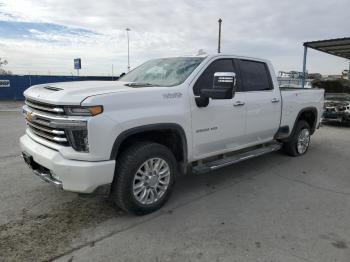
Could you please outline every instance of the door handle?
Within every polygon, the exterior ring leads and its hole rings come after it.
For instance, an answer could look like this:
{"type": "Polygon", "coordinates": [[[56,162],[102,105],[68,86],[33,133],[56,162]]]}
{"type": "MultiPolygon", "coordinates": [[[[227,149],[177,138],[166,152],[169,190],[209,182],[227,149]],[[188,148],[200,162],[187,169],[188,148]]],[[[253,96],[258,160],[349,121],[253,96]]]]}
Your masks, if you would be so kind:
{"type": "Polygon", "coordinates": [[[237,106],[242,106],[246,103],[245,102],[239,101],[236,102],[232,105],[237,106]]]}
{"type": "Polygon", "coordinates": [[[273,103],[278,103],[280,100],[278,98],[274,98],[270,101],[273,103]]]}

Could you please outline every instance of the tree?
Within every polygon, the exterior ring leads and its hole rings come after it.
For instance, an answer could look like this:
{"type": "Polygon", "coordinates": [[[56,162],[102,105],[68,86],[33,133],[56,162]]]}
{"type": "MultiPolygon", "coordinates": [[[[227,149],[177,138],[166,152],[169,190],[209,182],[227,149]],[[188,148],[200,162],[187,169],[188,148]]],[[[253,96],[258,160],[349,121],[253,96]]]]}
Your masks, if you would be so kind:
{"type": "Polygon", "coordinates": [[[7,60],[2,59],[1,57],[0,60],[0,67],[4,65],[8,64],[7,60]]]}
{"type": "Polygon", "coordinates": [[[8,64],[7,60],[5,59],[0,58],[0,75],[12,74],[12,72],[4,69],[2,67],[8,64]]]}

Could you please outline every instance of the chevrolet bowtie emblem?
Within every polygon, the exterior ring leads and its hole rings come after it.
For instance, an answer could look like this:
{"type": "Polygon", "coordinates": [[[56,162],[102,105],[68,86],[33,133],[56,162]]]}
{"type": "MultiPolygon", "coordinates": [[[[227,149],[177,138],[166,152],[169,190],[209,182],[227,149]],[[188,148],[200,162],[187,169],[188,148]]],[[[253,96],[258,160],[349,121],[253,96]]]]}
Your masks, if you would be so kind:
{"type": "Polygon", "coordinates": [[[26,117],[27,115],[27,120],[30,121],[32,121],[34,118],[34,116],[32,112],[27,112],[26,117]]]}

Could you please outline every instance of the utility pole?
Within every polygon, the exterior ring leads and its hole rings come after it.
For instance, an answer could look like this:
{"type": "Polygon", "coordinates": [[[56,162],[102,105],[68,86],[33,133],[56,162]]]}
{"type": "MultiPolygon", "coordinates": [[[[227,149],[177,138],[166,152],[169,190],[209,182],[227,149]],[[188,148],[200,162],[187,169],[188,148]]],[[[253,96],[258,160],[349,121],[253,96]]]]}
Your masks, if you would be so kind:
{"type": "Polygon", "coordinates": [[[306,75],[306,71],[307,55],[308,47],[304,45],[304,49],[303,62],[303,70],[302,81],[301,85],[303,89],[305,86],[306,75]]]}
{"type": "Polygon", "coordinates": [[[130,69],[130,61],[129,46],[129,33],[130,29],[128,28],[126,28],[127,36],[127,42],[128,56],[128,67],[127,68],[129,73],[130,69]]]}
{"type": "Polygon", "coordinates": [[[222,20],[220,17],[218,21],[219,25],[219,30],[218,45],[218,53],[221,53],[221,28],[222,20]]]}

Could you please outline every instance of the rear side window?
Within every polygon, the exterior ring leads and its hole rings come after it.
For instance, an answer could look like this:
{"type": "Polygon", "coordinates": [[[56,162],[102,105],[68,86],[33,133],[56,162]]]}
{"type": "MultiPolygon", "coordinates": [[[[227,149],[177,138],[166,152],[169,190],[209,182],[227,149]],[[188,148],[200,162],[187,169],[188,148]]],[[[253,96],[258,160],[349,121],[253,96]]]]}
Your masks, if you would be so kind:
{"type": "Polygon", "coordinates": [[[209,89],[213,87],[213,83],[214,73],[217,72],[235,72],[234,68],[233,61],[232,59],[218,59],[220,60],[216,60],[213,62],[208,66],[197,80],[193,88],[195,96],[196,95],[200,95],[200,90],[203,89],[209,89]]]}
{"type": "Polygon", "coordinates": [[[242,77],[244,90],[242,91],[258,91],[269,90],[273,89],[272,86],[269,72],[267,67],[265,63],[253,61],[245,60],[240,60],[239,63],[240,72],[242,77]]]}

